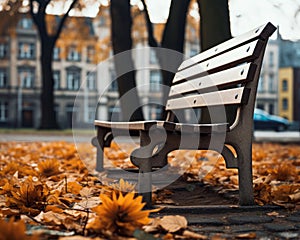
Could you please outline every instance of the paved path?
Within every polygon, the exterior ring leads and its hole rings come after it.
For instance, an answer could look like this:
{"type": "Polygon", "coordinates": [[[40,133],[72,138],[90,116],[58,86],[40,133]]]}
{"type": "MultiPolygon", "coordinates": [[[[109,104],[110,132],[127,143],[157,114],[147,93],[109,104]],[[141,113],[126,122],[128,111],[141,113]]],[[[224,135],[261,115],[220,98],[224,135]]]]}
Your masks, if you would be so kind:
{"type": "Polygon", "coordinates": [[[208,237],[208,239],[254,239],[267,240],[300,239],[300,211],[292,211],[274,206],[268,206],[264,207],[260,206],[247,207],[231,206],[211,206],[173,207],[167,206],[159,213],[154,214],[155,216],[172,215],[176,214],[185,216],[188,221],[190,230],[208,237]]]}
{"type": "Polygon", "coordinates": [[[285,131],[281,132],[267,131],[256,131],[254,134],[254,138],[256,142],[262,142],[266,141],[277,142],[285,143],[292,142],[296,143],[296,142],[300,143],[300,132],[298,131],[285,131]]]}
{"type": "MultiPolygon", "coordinates": [[[[11,133],[7,134],[3,133],[0,133],[0,141],[61,141],[74,142],[73,134],[61,135],[41,134],[42,135],[34,134],[21,134],[15,133],[17,134],[11,133]]],[[[300,132],[296,131],[286,131],[282,132],[266,131],[256,131],[254,134],[254,138],[256,142],[262,142],[266,141],[287,143],[290,142],[296,143],[300,143],[300,132]]],[[[76,134],[76,142],[89,142],[93,136],[92,134],[90,135],[84,134],[82,135],[76,134]]]]}

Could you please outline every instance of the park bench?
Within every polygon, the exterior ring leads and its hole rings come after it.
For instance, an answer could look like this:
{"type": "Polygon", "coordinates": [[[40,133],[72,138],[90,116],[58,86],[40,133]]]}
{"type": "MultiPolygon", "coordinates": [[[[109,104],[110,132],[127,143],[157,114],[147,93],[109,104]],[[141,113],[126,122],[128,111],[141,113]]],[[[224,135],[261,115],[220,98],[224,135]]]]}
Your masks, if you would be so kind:
{"type": "Polygon", "coordinates": [[[109,147],[114,137],[121,135],[129,135],[129,131],[139,133],[140,147],[132,151],[130,158],[132,163],[139,168],[138,183],[138,190],[143,196],[148,205],[151,205],[152,175],[154,169],[163,169],[167,164],[167,154],[178,149],[215,150],[223,156],[227,168],[238,168],[239,194],[239,205],[253,205],[252,154],[253,114],[259,77],[267,41],[276,28],[270,23],[266,24],[244,34],[233,38],[182,62],[173,79],[166,105],[167,117],[164,121],[154,120],[134,122],[112,122],[95,120],[94,124],[97,130],[97,137],[92,141],[97,148],[97,165],[96,170],[103,171],[103,153],[104,147],[109,147]],[[180,115],[176,115],[177,110],[192,109],[198,118],[197,109],[207,109],[202,111],[208,113],[210,117],[207,122],[186,123],[181,121],[180,115]],[[230,122],[227,115],[229,107],[234,113],[234,119],[230,122]]]}

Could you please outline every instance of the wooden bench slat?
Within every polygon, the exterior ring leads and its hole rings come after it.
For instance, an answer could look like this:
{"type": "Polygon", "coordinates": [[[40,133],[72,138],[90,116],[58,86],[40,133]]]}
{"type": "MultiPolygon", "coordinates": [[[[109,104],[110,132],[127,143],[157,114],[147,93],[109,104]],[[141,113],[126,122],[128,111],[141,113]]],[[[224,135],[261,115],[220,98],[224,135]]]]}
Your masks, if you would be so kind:
{"type": "Polygon", "coordinates": [[[176,123],[175,127],[175,131],[177,131],[183,133],[197,133],[202,134],[219,133],[223,133],[229,131],[229,128],[228,123],[224,123],[208,124],[192,124],[180,123],[176,123]]]}
{"type": "Polygon", "coordinates": [[[209,49],[202,53],[191,58],[186,60],[179,66],[178,71],[202,61],[213,57],[225,51],[227,51],[232,48],[236,47],[246,42],[259,38],[264,40],[268,38],[274,32],[276,28],[270,23],[267,23],[248,32],[242,35],[233,38],[227,41],[209,49]]]}
{"type": "Polygon", "coordinates": [[[95,126],[103,127],[108,128],[122,129],[137,130],[144,130],[148,129],[152,126],[155,125],[159,125],[160,122],[164,122],[162,121],[144,121],[126,122],[115,122],[105,121],[95,120],[94,123],[95,126]]]}
{"type": "Polygon", "coordinates": [[[224,86],[235,85],[243,82],[247,82],[252,80],[254,76],[256,68],[255,64],[248,63],[248,64],[241,65],[239,66],[222,71],[212,74],[200,77],[195,78],[195,79],[180,83],[172,86],[170,90],[169,97],[194,91],[202,91],[206,89],[210,91],[210,88],[215,88],[211,90],[217,90],[217,87],[224,86]]]}
{"type": "Polygon", "coordinates": [[[196,75],[206,74],[207,72],[215,69],[219,70],[223,70],[227,67],[231,67],[235,65],[243,63],[254,59],[258,57],[262,49],[263,45],[260,39],[255,41],[247,44],[232,50],[216,57],[200,63],[189,68],[187,68],[181,71],[176,73],[173,80],[173,84],[185,79],[190,78],[196,75]]]}
{"type": "Polygon", "coordinates": [[[245,89],[244,87],[238,87],[240,88],[229,89],[218,91],[201,94],[194,94],[190,96],[176,98],[168,100],[166,110],[172,110],[188,108],[197,108],[221,105],[223,105],[240,104],[247,100],[243,98],[243,94],[245,89]]]}

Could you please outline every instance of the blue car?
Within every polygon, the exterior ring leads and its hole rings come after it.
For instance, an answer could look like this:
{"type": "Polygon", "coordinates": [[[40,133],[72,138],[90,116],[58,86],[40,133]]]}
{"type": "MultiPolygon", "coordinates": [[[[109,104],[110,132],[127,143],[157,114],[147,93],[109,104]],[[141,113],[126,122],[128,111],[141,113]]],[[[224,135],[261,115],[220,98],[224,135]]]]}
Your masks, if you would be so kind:
{"type": "Polygon", "coordinates": [[[286,119],[278,116],[272,115],[260,109],[255,109],[254,112],[254,129],[257,130],[269,130],[282,131],[287,130],[290,124],[290,122],[286,119]]]}

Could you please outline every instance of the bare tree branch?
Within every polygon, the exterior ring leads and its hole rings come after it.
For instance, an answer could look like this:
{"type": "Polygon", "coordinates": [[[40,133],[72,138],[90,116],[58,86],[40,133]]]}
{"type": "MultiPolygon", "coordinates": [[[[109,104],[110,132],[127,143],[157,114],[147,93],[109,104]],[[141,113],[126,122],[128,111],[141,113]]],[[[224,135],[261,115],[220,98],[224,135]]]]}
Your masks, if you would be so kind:
{"type": "Polygon", "coordinates": [[[54,36],[54,40],[58,39],[59,36],[62,30],[64,24],[69,14],[69,13],[73,8],[78,1],[79,0],[73,0],[72,4],[69,7],[67,11],[63,16],[60,22],[57,30],[55,35],[54,36]]]}
{"type": "Polygon", "coordinates": [[[141,0],[142,3],[144,7],[145,16],[146,22],[148,33],[148,43],[150,47],[158,47],[159,45],[154,36],[153,31],[153,26],[151,21],[150,20],[149,12],[147,7],[147,3],[146,5],[145,0],[141,0]]]}

